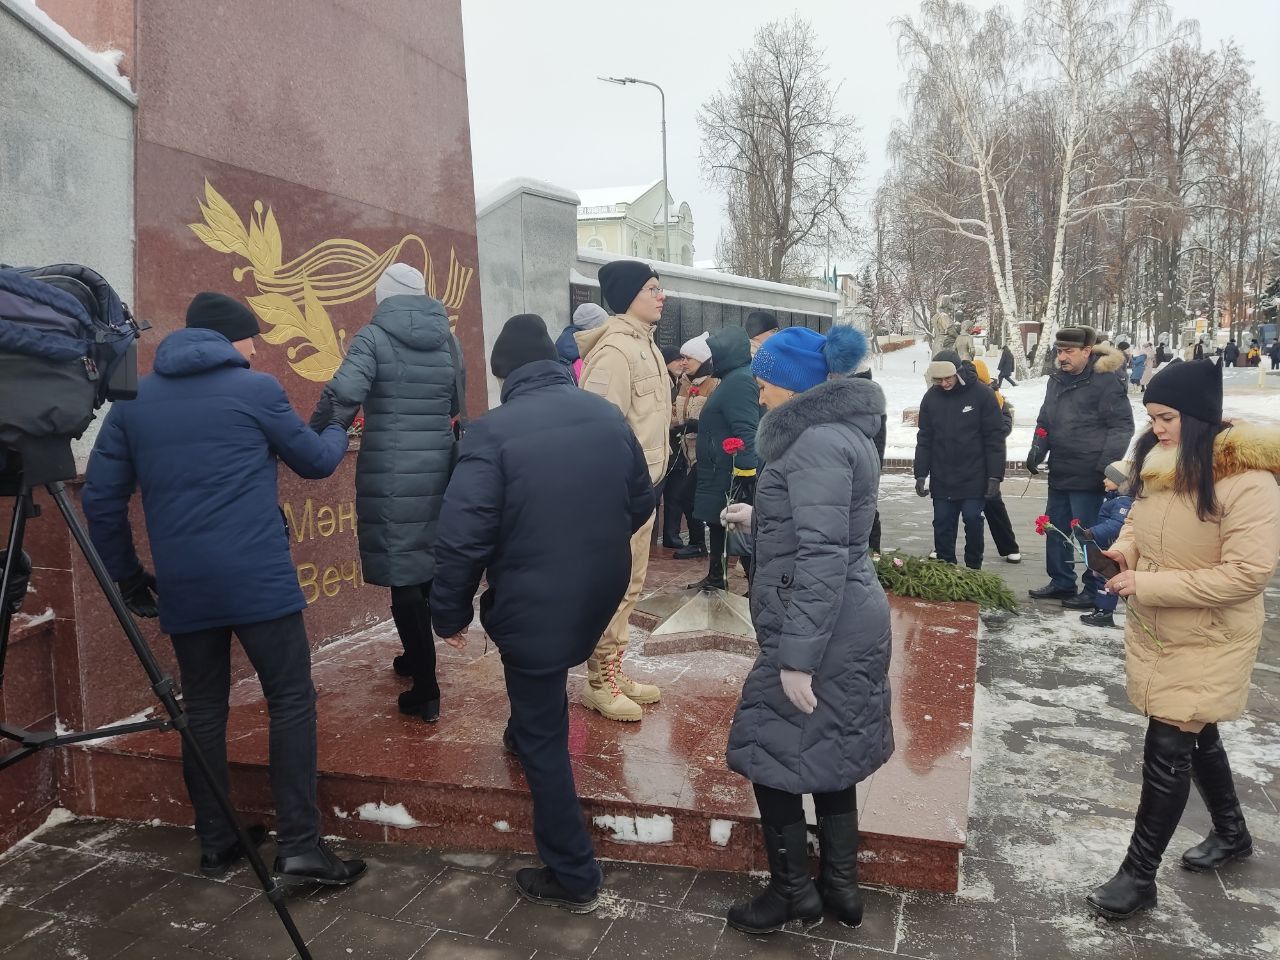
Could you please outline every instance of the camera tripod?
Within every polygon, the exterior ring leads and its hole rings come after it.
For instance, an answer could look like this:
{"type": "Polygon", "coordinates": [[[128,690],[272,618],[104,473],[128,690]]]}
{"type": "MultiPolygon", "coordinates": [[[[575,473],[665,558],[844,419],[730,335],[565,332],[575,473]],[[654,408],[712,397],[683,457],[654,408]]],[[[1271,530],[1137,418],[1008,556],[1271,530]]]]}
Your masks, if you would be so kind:
{"type": "Polygon", "coordinates": [[[21,452],[0,446],[0,496],[15,497],[12,521],[0,576],[0,687],[4,678],[4,667],[12,621],[26,591],[27,568],[22,548],[27,520],[39,516],[42,508],[34,502],[33,489],[43,486],[56,505],[150,681],[152,689],[167,711],[167,717],[121,724],[80,732],[35,731],[0,722],[0,741],[14,741],[18,746],[0,758],[0,771],[41,750],[142,731],[176,729],[211,790],[228,824],[232,827],[266,897],[276,911],[301,960],[311,960],[311,955],[285,903],[283,890],[273,878],[188,727],[187,716],[177,699],[178,685],[161,668],[123,600],[69,500],[62,480],[76,475],[69,441],[59,439],[55,444],[40,440],[24,446],[21,452]]]}

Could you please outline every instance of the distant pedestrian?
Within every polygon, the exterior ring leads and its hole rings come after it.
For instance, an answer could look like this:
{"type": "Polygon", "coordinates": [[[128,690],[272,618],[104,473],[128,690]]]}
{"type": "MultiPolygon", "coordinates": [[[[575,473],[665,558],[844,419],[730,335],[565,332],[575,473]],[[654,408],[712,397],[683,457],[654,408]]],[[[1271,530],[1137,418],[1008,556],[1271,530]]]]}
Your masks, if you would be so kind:
{"type": "Polygon", "coordinates": [[[1231,367],[1237,366],[1240,350],[1234,338],[1230,338],[1223,351],[1223,359],[1226,366],[1231,367]]]}
{"type": "Polygon", "coordinates": [[[759,810],[770,879],[763,893],[728,909],[729,925],[755,935],[777,931],[789,921],[816,922],[827,908],[843,924],[856,927],[863,919],[863,901],[858,885],[858,828],[855,787],[883,765],[894,750],[889,672],[891,641],[889,608],[868,553],[867,539],[876,505],[880,464],[872,438],[885,415],[884,396],[877,384],[849,375],[866,351],[865,338],[852,327],[838,326],[826,337],[804,327],[785,329],[761,348],[751,366],[767,411],[760,423],[758,442],[764,463],[755,508],[738,503],[724,511],[725,522],[751,524],[756,534],[751,603],[760,651],[746,679],[729,733],[727,765],[751,782],[759,810]],[[819,883],[811,877],[803,795],[813,795],[820,852],[819,883]]]}
{"type": "Polygon", "coordinates": [[[1261,365],[1262,351],[1256,339],[1252,339],[1246,355],[1246,367],[1255,367],[1261,365]]]}
{"type": "Polygon", "coordinates": [[[1222,369],[1215,364],[1194,361],[1173,365],[1153,379],[1145,397],[1151,427],[1140,435],[1135,447],[1131,513],[1109,555],[1122,569],[1106,586],[1127,601],[1125,640],[1127,689],[1132,704],[1148,719],[1143,751],[1141,793],[1130,844],[1116,875],[1087,896],[1088,905],[1106,917],[1122,919],[1157,905],[1157,867],[1180,822],[1193,782],[1208,809],[1213,828],[1203,841],[1182,853],[1181,864],[1192,871],[1218,870],[1254,851],[1218,724],[1239,718],[1245,709],[1265,620],[1263,593],[1274,576],[1280,544],[1280,430],[1222,419],[1222,369]]]}
{"type": "Polygon", "coordinates": [[[1274,370],[1280,367],[1280,338],[1272,341],[1268,351],[1268,356],[1271,362],[1271,369],[1274,370]]]}
{"type": "Polygon", "coordinates": [[[987,497],[997,495],[1004,473],[1006,455],[1003,426],[998,403],[992,390],[960,373],[959,356],[952,351],[941,351],[928,366],[927,374],[933,384],[920,402],[914,465],[917,495],[932,496],[934,547],[938,560],[956,564],[956,542],[959,520],[963,517],[965,533],[964,559],[967,567],[981,569],[985,544],[984,506],[987,497]]]}
{"type": "Polygon", "coordinates": [[[1015,361],[1012,353],[1008,346],[1002,346],[997,369],[998,376],[994,390],[1000,390],[1003,383],[1007,381],[1009,385],[1016,388],[1017,384],[1013,378],[1015,370],[1015,361]]]}
{"type": "MultiPolygon", "coordinates": [[[[1104,465],[1123,458],[1133,436],[1133,418],[1127,392],[1121,379],[1122,355],[1114,348],[1095,344],[1095,333],[1090,327],[1066,327],[1059,330],[1055,345],[1058,368],[1051,374],[1025,467],[1034,475],[1047,454],[1049,461],[1047,515],[1058,530],[1069,531],[1074,520],[1087,527],[1093,525],[1102,502],[1104,465]]],[[[1096,587],[1085,579],[1083,592],[1077,593],[1073,550],[1069,544],[1054,536],[1046,542],[1046,569],[1051,581],[1045,586],[1028,591],[1033,599],[1059,599],[1067,609],[1096,610],[1096,587]]]]}
{"type": "Polygon", "coordinates": [[[1199,360],[1205,358],[1205,352],[1203,338],[1195,340],[1197,341],[1195,342],[1191,359],[1199,360]]]}
{"type": "Polygon", "coordinates": [[[533,799],[534,842],[545,867],[519,869],[514,880],[524,898],[579,913],[594,911],[602,879],[576,791],[569,754],[568,670],[588,659],[627,591],[632,569],[632,537],[651,523],[654,507],[649,467],[637,437],[616,408],[601,398],[575,388],[570,371],[559,360],[541,317],[525,314],[510,318],[493,345],[490,370],[502,383],[502,404],[474,422],[462,442],[459,460],[441,512],[430,608],[436,633],[461,649],[473,616],[473,599],[483,578],[488,584],[479,604],[481,625],[500,653],[511,712],[503,742],[518,756],[533,799]],[[566,536],[562,518],[574,517],[573,536],[566,536]]]}
{"type": "Polygon", "coordinates": [[[754,357],[760,346],[779,331],[779,325],[776,315],[768,311],[755,310],[747,314],[743,324],[750,342],[750,356],[754,357]]]}

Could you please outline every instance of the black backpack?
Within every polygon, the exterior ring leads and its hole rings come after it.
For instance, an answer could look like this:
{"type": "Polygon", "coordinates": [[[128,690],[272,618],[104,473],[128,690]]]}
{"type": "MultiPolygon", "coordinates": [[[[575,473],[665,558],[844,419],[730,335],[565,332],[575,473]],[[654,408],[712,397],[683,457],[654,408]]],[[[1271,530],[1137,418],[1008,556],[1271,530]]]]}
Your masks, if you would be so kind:
{"type": "Polygon", "coordinates": [[[137,393],[137,339],[140,329],[129,310],[105,279],[88,267],[73,263],[38,267],[0,269],[0,445],[16,446],[25,439],[56,437],[78,438],[93,419],[94,411],[108,400],[132,399],[137,393]]]}

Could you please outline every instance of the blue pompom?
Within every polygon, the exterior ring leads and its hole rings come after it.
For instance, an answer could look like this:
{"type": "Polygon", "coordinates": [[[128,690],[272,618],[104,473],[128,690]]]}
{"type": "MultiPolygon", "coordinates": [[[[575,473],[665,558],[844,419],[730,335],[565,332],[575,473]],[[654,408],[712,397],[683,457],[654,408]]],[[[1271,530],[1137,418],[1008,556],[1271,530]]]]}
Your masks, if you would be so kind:
{"type": "Polygon", "coordinates": [[[842,324],[832,326],[827,335],[823,350],[828,368],[832,373],[840,375],[853,373],[860,364],[868,351],[868,344],[864,335],[854,327],[842,324]]]}

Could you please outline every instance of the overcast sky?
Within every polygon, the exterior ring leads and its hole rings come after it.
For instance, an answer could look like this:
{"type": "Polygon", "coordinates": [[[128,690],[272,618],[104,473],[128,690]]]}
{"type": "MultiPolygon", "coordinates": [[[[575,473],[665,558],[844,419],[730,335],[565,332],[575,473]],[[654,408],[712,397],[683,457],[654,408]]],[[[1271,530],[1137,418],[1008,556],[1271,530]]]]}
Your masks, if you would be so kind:
{"type": "MultiPolygon", "coordinates": [[[[632,76],[661,84],[667,97],[669,183],[676,202],[689,201],[696,222],[697,260],[712,259],[722,220],[722,197],[702,177],[696,116],[699,106],[722,86],[733,57],[750,44],[754,32],[762,23],[787,15],[791,8],[774,0],[653,0],[634,4],[561,0],[515,3],[510,0],[463,0],[472,143],[477,194],[481,196],[507,178],[530,177],[577,189],[644,183],[661,176],[659,96],[652,88],[634,85],[624,87],[597,81],[597,75],[632,76]]],[[[803,0],[793,8],[817,25],[833,78],[842,84],[840,104],[860,122],[867,155],[863,193],[874,189],[886,167],[884,149],[893,121],[902,114],[902,74],[891,19],[916,12],[919,0],[803,0]]],[[[1254,65],[1255,77],[1265,97],[1268,117],[1280,119],[1280,5],[1274,0],[1172,0],[1175,17],[1197,19],[1206,47],[1233,37],[1254,65]]]]}

